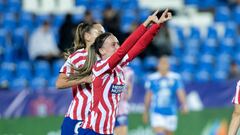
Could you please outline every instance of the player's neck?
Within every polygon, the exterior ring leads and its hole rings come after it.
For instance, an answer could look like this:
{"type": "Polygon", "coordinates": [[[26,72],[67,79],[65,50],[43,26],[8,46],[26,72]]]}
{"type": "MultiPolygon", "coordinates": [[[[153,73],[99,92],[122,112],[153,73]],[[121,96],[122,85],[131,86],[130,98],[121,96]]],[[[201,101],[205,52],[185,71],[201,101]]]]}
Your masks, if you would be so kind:
{"type": "Polygon", "coordinates": [[[162,76],[166,76],[168,72],[167,70],[165,71],[159,71],[159,72],[162,76]]]}

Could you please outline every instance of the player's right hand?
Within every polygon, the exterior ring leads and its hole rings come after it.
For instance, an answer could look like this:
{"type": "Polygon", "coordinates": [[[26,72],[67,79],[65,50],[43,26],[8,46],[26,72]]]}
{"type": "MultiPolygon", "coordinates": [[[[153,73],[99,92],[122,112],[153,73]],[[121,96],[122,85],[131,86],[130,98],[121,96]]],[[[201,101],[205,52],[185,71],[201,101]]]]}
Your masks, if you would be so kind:
{"type": "Polygon", "coordinates": [[[86,83],[92,83],[93,79],[93,77],[94,76],[91,75],[87,76],[83,78],[82,79],[83,82],[86,83]]]}
{"type": "Polygon", "coordinates": [[[148,16],[148,17],[144,23],[142,24],[146,27],[151,23],[158,23],[158,21],[159,21],[157,16],[156,16],[159,11],[160,10],[156,10],[152,15],[148,16]]]}

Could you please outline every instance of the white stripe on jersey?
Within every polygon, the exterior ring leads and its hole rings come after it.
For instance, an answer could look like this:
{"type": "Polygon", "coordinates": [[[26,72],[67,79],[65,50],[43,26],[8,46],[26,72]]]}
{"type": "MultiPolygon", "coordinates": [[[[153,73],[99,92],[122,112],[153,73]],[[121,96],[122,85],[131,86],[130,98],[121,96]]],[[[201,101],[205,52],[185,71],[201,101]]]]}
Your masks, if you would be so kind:
{"type": "MultiPolygon", "coordinates": [[[[88,97],[87,100],[87,104],[85,109],[90,111],[92,99],[92,95],[91,94],[87,89],[85,84],[81,84],[84,86],[82,87],[83,89],[84,94],[88,97]]],[[[85,111],[85,118],[86,118],[89,112],[87,111],[85,111]]]]}
{"type": "MultiPolygon", "coordinates": [[[[76,97],[77,95],[78,100],[78,104],[76,114],[77,114],[77,118],[81,119],[82,121],[83,119],[81,115],[83,104],[83,100],[84,100],[82,96],[81,96],[79,91],[78,90],[76,97]]],[[[72,112],[70,113],[74,114],[74,112],[72,112]]]]}
{"type": "Polygon", "coordinates": [[[75,64],[77,66],[75,67],[79,67],[84,64],[86,60],[81,60],[75,64]]]}
{"type": "Polygon", "coordinates": [[[69,116],[69,117],[73,119],[74,116],[73,115],[74,107],[76,103],[76,100],[73,99],[72,101],[72,105],[70,111],[68,112],[69,116]]]}
{"type": "MultiPolygon", "coordinates": [[[[110,79],[106,85],[105,89],[104,90],[103,95],[104,99],[103,97],[105,103],[107,106],[107,107],[109,110],[108,118],[110,119],[110,117],[112,113],[112,108],[110,107],[112,107],[109,100],[108,93],[112,84],[114,81],[114,75],[113,73],[110,77],[110,79]]],[[[107,129],[111,129],[110,128],[110,125],[109,120],[107,124],[107,129]]],[[[108,131],[110,130],[106,130],[108,131]]]]}
{"type": "Polygon", "coordinates": [[[98,76],[110,69],[109,64],[106,64],[101,70],[97,71],[94,69],[92,70],[94,75],[97,76],[98,76]]]}
{"type": "MultiPolygon", "coordinates": [[[[119,102],[116,100],[116,96],[120,96],[122,94],[113,94],[112,96],[113,104],[114,102],[113,106],[114,104],[114,109],[116,109],[118,105],[117,103],[119,102]]],[[[110,121],[108,122],[112,122],[111,125],[112,125],[112,129],[110,129],[112,133],[113,131],[113,129],[115,124],[115,120],[113,119],[115,119],[115,115],[116,111],[114,111],[112,115],[112,117],[113,121],[108,120],[110,121]]]]}
{"type": "Polygon", "coordinates": [[[233,103],[235,104],[239,104],[239,100],[240,96],[239,98],[240,85],[240,81],[238,81],[236,87],[236,91],[235,95],[233,99],[233,103]]]}
{"type": "Polygon", "coordinates": [[[96,126],[97,115],[98,117],[97,113],[93,112],[95,113],[90,113],[92,114],[91,118],[92,120],[91,121],[91,125],[95,125],[91,127],[94,129],[92,130],[96,131],[96,127],[95,124],[96,126]]]}
{"type": "Polygon", "coordinates": [[[73,106],[73,101],[75,100],[72,100],[67,112],[65,116],[68,117],[70,117],[70,110],[71,110],[73,106]]]}
{"type": "Polygon", "coordinates": [[[87,56],[87,53],[85,51],[84,53],[79,51],[77,52],[75,52],[77,53],[70,58],[72,61],[79,58],[80,57],[87,56]]]}
{"type": "Polygon", "coordinates": [[[99,129],[99,133],[100,131],[102,134],[103,130],[104,124],[106,117],[106,112],[101,103],[99,103],[98,107],[102,114],[99,127],[100,127],[99,129]]]}

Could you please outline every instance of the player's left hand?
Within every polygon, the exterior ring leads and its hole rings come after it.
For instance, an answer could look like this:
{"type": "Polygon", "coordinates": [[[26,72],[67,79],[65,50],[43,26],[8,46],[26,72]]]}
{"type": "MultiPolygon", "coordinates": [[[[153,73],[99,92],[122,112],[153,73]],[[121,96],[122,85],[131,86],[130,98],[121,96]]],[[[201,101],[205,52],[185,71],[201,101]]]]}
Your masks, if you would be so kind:
{"type": "Polygon", "coordinates": [[[189,111],[187,105],[183,105],[181,108],[181,113],[183,114],[187,114],[189,111]]]}
{"type": "Polygon", "coordinates": [[[167,8],[162,14],[158,21],[158,24],[163,23],[171,19],[172,19],[172,13],[168,11],[170,10],[167,8]]]}

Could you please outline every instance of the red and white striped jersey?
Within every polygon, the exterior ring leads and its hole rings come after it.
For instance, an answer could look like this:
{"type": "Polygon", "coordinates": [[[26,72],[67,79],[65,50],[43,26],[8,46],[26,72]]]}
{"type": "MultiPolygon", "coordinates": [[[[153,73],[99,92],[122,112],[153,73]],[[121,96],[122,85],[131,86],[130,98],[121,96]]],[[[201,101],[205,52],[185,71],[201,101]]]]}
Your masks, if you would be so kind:
{"type": "MultiPolygon", "coordinates": [[[[90,84],[80,84],[82,85],[73,86],[72,89],[73,98],[66,114],[65,117],[70,117],[71,119],[78,120],[84,120],[88,114],[91,106],[91,101],[92,97],[91,94],[91,89],[90,84]]],[[[79,49],[68,57],[67,61],[65,62],[60,71],[60,73],[64,73],[68,76],[72,73],[74,73],[75,72],[72,66],[79,67],[83,66],[87,58],[87,54],[86,50],[82,49],[79,49]]]]}
{"type": "Polygon", "coordinates": [[[235,104],[240,104],[240,80],[237,82],[235,96],[233,98],[232,103],[235,104]]]}
{"type": "Polygon", "coordinates": [[[120,99],[121,93],[126,90],[124,74],[122,68],[126,63],[130,61],[143,51],[152,40],[154,36],[157,32],[160,26],[156,24],[151,26],[151,27],[147,32],[147,28],[142,25],[133,33],[129,36],[121,46],[110,58],[96,62],[93,68],[93,73],[94,79],[92,85],[92,103],[91,112],[89,116],[83,121],[82,128],[87,129],[91,129],[98,133],[103,134],[113,134],[116,117],[116,113],[117,109],[120,99]]]}
{"type": "Polygon", "coordinates": [[[128,100],[129,96],[128,98],[129,93],[128,89],[128,85],[132,85],[133,86],[134,77],[134,73],[132,69],[130,67],[126,66],[122,68],[124,69],[123,70],[125,77],[126,86],[126,90],[124,90],[121,96],[121,98],[119,104],[118,110],[117,112],[117,116],[123,115],[127,115],[129,112],[129,107],[128,100]]]}

